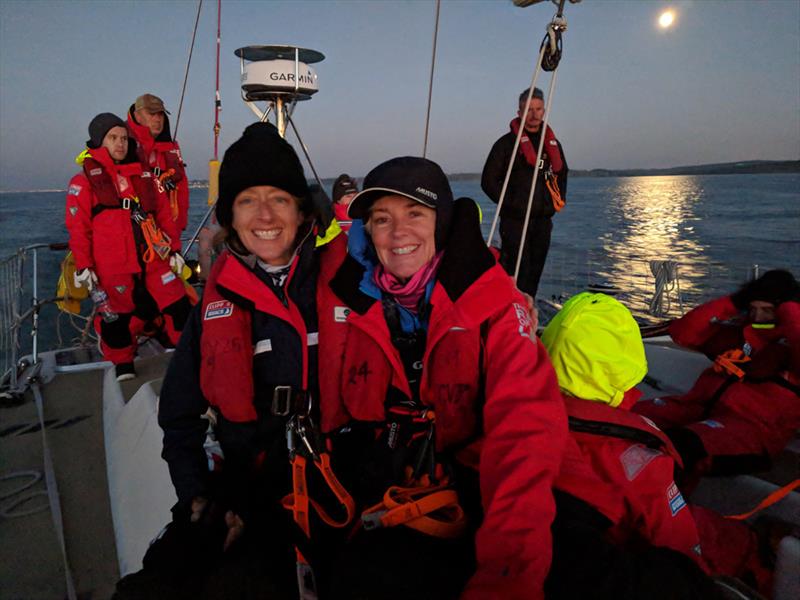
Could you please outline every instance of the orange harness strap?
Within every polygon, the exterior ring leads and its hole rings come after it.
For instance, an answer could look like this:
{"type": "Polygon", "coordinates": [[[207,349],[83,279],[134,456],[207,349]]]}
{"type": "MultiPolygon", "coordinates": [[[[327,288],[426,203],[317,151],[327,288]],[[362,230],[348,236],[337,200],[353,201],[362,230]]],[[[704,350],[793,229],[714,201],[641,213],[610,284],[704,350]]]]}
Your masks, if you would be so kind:
{"type": "Polygon", "coordinates": [[[166,171],[161,173],[158,177],[159,187],[167,191],[170,205],[171,217],[173,221],[176,221],[179,215],[179,210],[177,190],[174,184],[170,185],[164,185],[165,180],[169,180],[171,184],[171,178],[175,173],[175,169],[171,168],[166,171]]]}
{"type": "Polygon", "coordinates": [[[727,373],[742,379],[746,373],[739,367],[752,359],[739,349],[732,349],[721,354],[715,359],[713,367],[715,371],[722,374],[727,373]]]}
{"type": "Polygon", "coordinates": [[[764,509],[776,503],[785,497],[795,489],[800,487],[800,479],[795,479],[795,480],[771,493],[767,496],[753,509],[744,513],[726,516],[727,519],[739,521],[744,520],[750,517],[764,509]]]}
{"type": "Polygon", "coordinates": [[[554,208],[556,212],[560,212],[565,207],[565,200],[562,198],[556,176],[545,176],[544,180],[547,188],[550,193],[554,208]]]}
{"type": "Polygon", "coordinates": [[[292,460],[293,493],[284,497],[282,501],[284,508],[292,511],[295,521],[310,539],[309,506],[313,508],[322,520],[328,525],[335,528],[342,528],[347,526],[353,519],[355,512],[355,503],[353,499],[335,475],[330,465],[330,459],[328,453],[318,453],[318,459],[311,460],[320,472],[329,488],[345,510],[345,518],[341,520],[336,520],[327,513],[321,505],[309,497],[306,480],[306,469],[307,459],[297,453],[292,460]]]}
{"type": "Polygon", "coordinates": [[[382,502],[367,509],[362,515],[362,522],[365,530],[403,525],[432,536],[443,538],[457,538],[463,534],[466,524],[465,513],[459,504],[456,492],[451,489],[444,489],[444,485],[429,487],[409,487],[392,486],[386,492],[382,502]]]}
{"type": "Polygon", "coordinates": [[[169,257],[171,240],[168,235],[160,230],[153,219],[152,214],[140,223],[147,247],[143,255],[143,259],[147,264],[159,257],[164,261],[169,257]]]}

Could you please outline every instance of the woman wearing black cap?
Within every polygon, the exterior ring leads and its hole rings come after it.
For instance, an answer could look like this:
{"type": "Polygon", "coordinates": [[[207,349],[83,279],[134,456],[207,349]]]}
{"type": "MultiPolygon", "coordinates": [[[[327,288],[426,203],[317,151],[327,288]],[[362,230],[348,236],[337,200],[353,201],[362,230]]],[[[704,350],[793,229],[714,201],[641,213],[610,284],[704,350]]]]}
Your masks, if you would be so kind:
{"type": "Polygon", "coordinates": [[[476,202],[464,197],[454,202],[448,180],[438,165],[424,158],[402,157],[380,164],[364,179],[364,189],[350,204],[349,254],[327,287],[320,290],[320,365],[322,429],[330,437],[335,466],[362,510],[361,528],[334,558],[331,597],[385,598],[406,597],[448,598],[463,597],[540,598],[542,589],[551,558],[550,528],[555,512],[551,485],[559,467],[566,436],[566,419],[554,375],[542,345],[529,337],[531,325],[526,302],[483,241],[476,202]]]}
{"type": "Polygon", "coordinates": [[[133,362],[137,346],[129,328],[133,313],[142,306],[144,297],[146,305],[156,304],[165,317],[166,332],[171,342],[176,343],[190,309],[182,281],[172,271],[170,254],[181,250],[180,238],[170,215],[169,205],[157,195],[153,179],[136,160],[135,141],[129,139],[124,121],[110,113],[101,113],[90,122],[88,148],[77,159],[83,170],[70,180],[66,200],[66,225],[70,235],[69,245],[76,262],[75,285],[93,290],[96,286],[108,295],[108,309],[118,318],[96,319],[104,356],[116,365],[116,374],[119,381],[134,378],[133,362]],[[152,236],[145,236],[145,227],[152,236]],[[168,239],[158,235],[166,232],[168,239]]]}
{"type": "Polygon", "coordinates": [[[297,437],[297,445],[314,444],[313,423],[318,416],[316,280],[325,274],[326,253],[338,243],[321,244],[309,190],[301,164],[293,149],[269,123],[258,123],[247,128],[241,138],[226,151],[220,172],[220,191],[215,213],[227,246],[211,270],[201,303],[195,307],[166,374],[160,396],[159,423],[164,430],[164,454],[178,498],[170,528],[147,552],[144,572],[119,583],[118,590],[127,598],[133,588],[146,596],[149,577],[155,587],[185,597],[202,592],[214,597],[249,597],[245,590],[259,589],[267,598],[298,597],[293,539],[301,535],[292,523],[292,512],[282,506],[283,497],[292,492],[293,481],[287,444],[287,424],[307,426],[297,437]],[[206,452],[204,445],[211,422],[221,452],[206,452]]]}

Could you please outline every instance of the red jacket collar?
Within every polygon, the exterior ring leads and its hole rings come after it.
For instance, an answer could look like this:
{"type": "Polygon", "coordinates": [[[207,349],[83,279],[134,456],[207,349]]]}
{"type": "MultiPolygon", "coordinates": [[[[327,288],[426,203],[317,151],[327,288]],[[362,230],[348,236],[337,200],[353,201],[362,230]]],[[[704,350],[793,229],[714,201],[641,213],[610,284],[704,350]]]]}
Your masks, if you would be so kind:
{"type": "Polygon", "coordinates": [[[129,110],[127,117],[127,124],[130,132],[136,141],[142,148],[145,154],[148,156],[155,146],[156,141],[151,134],[149,128],[137,123],[132,113],[129,110]]]}

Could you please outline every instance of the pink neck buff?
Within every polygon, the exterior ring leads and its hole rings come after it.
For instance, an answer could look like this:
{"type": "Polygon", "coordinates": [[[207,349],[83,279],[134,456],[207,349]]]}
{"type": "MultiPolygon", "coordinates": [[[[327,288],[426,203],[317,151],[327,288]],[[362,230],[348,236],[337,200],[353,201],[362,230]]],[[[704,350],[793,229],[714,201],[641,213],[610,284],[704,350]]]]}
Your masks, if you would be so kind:
{"type": "Polygon", "coordinates": [[[420,299],[424,296],[426,287],[435,275],[444,253],[439,252],[423,267],[404,283],[395,276],[384,269],[383,265],[377,265],[373,273],[373,278],[377,286],[383,291],[393,296],[399,305],[416,314],[420,299]]]}

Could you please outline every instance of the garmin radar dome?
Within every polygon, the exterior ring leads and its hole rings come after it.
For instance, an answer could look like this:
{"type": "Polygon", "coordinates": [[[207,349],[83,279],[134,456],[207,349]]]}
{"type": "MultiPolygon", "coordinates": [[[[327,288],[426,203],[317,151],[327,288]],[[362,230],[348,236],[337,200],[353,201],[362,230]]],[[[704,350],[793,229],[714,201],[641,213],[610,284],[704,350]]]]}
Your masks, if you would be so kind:
{"type": "Polygon", "coordinates": [[[235,53],[240,59],[241,85],[243,98],[247,100],[271,100],[277,95],[290,96],[289,100],[307,100],[319,90],[317,72],[309,65],[324,60],[324,55],[318,51],[290,46],[271,46],[249,46],[237,49],[235,53]]]}
{"type": "Polygon", "coordinates": [[[310,49],[281,45],[264,45],[260,46],[247,46],[235,50],[235,54],[240,60],[241,95],[244,102],[254,113],[260,121],[265,121],[271,112],[275,114],[277,127],[282,137],[285,133],[285,128],[290,116],[287,111],[287,105],[292,107],[296,102],[310,99],[319,89],[317,73],[310,65],[324,60],[325,56],[320,52],[310,49]],[[257,106],[256,102],[265,102],[268,106],[263,110],[257,106]]]}

